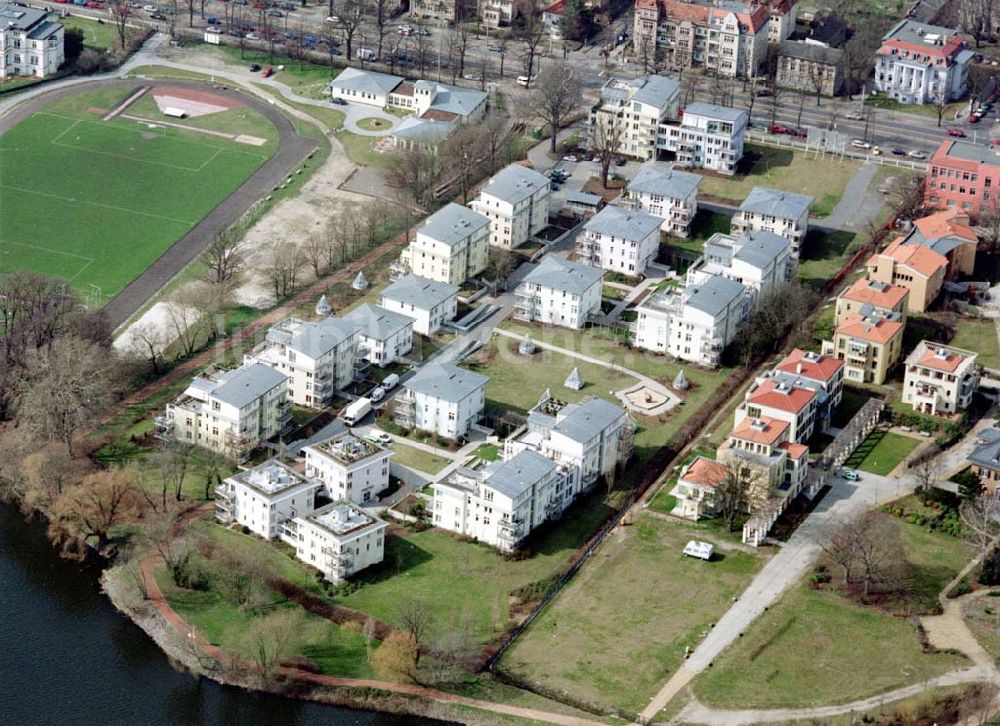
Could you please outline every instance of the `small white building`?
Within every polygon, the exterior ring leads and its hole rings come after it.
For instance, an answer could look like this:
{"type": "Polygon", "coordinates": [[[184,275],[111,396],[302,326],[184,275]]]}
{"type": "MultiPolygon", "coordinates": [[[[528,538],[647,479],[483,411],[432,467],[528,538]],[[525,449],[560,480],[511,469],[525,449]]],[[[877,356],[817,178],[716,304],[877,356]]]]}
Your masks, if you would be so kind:
{"type": "Polygon", "coordinates": [[[357,331],[354,325],[330,315],[317,321],[306,321],[291,316],[268,329],[265,340],[244,357],[245,364],[255,363],[269,366],[287,378],[288,398],[297,405],[318,408],[328,404],[336,391],[347,387],[353,380],[357,350],[357,331]]]}
{"type": "Polygon", "coordinates": [[[959,32],[949,28],[934,26],[908,18],[900,21],[883,36],[881,46],[876,53],[874,83],[875,89],[902,103],[920,104],[942,102],[960,98],[965,94],[969,66],[975,54],[967,48],[959,32]]]}
{"type": "Polygon", "coordinates": [[[578,260],[592,266],[633,277],[642,276],[648,265],[656,259],[659,249],[661,219],[642,211],[630,210],[615,206],[607,206],[585,223],[577,242],[576,255],[578,260]]]}
{"type": "Polygon", "coordinates": [[[0,78],[19,76],[42,78],[54,74],[64,62],[64,27],[50,17],[48,11],[15,4],[0,4],[0,78]]]}
{"type": "Polygon", "coordinates": [[[393,313],[398,313],[412,318],[414,322],[413,330],[424,335],[430,335],[436,332],[447,322],[454,319],[457,309],[458,287],[450,283],[438,282],[411,274],[402,278],[382,291],[379,306],[393,313]]]}
{"type": "Polygon", "coordinates": [[[344,322],[354,326],[358,335],[356,356],[380,367],[385,367],[401,359],[412,350],[414,318],[367,303],[360,306],[344,316],[344,322]]]}
{"type": "Polygon", "coordinates": [[[592,148],[605,148],[610,141],[617,138],[618,142],[615,151],[620,154],[644,160],[656,158],[657,137],[661,124],[676,121],[679,114],[681,87],[677,80],[658,75],[650,75],[634,79],[609,78],[602,87],[598,104],[593,107],[590,115],[589,132],[592,148]]]}
{"type": "Polygon", "coordinates": [[[306,466],[306,474],[322,483],[331,499],[344,499],[360,505],[368,504],[374,501],[379,493],[388,488],[391,451],[371,441],[357,437],[350,433],[345,433],[328,440],[303,447],[306,466]]]}
{"type": "Polygon", "coordinates": [[[294,518],[285,525],[285,533],[281,538],[296,548],[297,558],[322,572],[326,580],[337,583],[368,567],[382,562],[384,555],[384,540],[387,523],[346,501],[338,501],[323,507],[307,515],[294,518]]]}
{"type": "Polygon", "coordinates": [[[767,294],[792,278],[794,274],[795,262],[791,256],[791,243],[786,239],[769,232],[750,232],[735,236],[717,233],[705,243],[702,256],[688,268],[686,279],[688,285],[698,285],[715,275],[720,275],[743,285],[753,291],[753,297],[767,294]]]}
{"type": "Polygon", "coordinates": [[[625,196],[633,208],[658,217],[662,220],[661,230],[674,236],[688,237],[690,224],[697,212],[697,193],[702,177],[696,174],[675,170],[657,165],[654,161],[643,164],[626,189],[625,196]]]}
{"type": "Polygon", "coordinates": [[[798,260],[801,246],[808,230],[809,209],[813,201],[813,197],[764,187],[754,187],[732,217],[731,230],[734,235],[752,231],[766,231],[780,236],[790,241],[792,259],[798,260]]]}
{"type": "Polygon", "coordinates": [[[245,527],[264,539],[271,540],[278,536],[284,523],[292,518],[313,511],[315,494],[321,486],[276,459],[271,459],[251,469],[238,472],[224,480],[215,490],[216,520],[224,524],[234,523],[245,527]]]}
{"type": "Polygon", "coordinates": [[[745,110],[698,102],[686,105],[680,125],[660,125],[657,146],[675,153],[677,161],[681,165],[712,170],[729,175],[735,174],[737,165],[743,156],[744,136],[750,117],[745,110]]]}
{"type": "Polygon", "coordinates": [[[432,484],[434,494],[432,508],[434,526],[470,537],[506,552],[512,552],[528,534],[547,519],[559,517],[578,494],[577,469],[572,466],[562,466],[535,451],[525,449],[505,461],[492,462],[479,471],[461,468],[442,481],[432,484]]]}
{"type": "Polygon", "coordinates": [[[582,328],[590,315],[600,311],[603,271],[590,266],[566,261],[547,254],[538,265],[526,275],[516,289],[514,316],[520,319],[578,329],[582,328]]]}
{"type": "Polygon", "coordinates": [[[512,249],[523,244],[548,225],[549,203],[551,192],[550,178],[519,164],[510,164],[492,177],[469,206],[477,212],[489,218],[491,227],[490,244],[505,249],[512,249]]]}
{"type": "Polygon", "coordinates": [[[389,94],[404,81],[403,77],[350,67],[343,69],[328,87],[332,97],[356,103],[360,103],[384,109],[389,103],[389,94]]]}
{"type": "Polygon", "coordinates": [[[976,363],[976,353],[923,340],[906,358],[902,402],[911,405],[915,411],[932,415],[956,413],[968,408],[979,382],[979,369],[976,363]]]}
{"type": "Polygon", "coordinates": [[[167,405],[165,413],[155,419],[158,427],[157,437],[204,447],[240,461],[244,460],[264,441],[282,432],[291,423],[291,409],[288,403],[286,376],[265,365],[249,363],[235,369],[211,368],[194,378],[182,395],[167,405]]]}
{"type": "Polygon", "coordinates": [[[466,435],[472,425],[480,419],[485,405],[485,387],[489,380],[487,376],[446,363],[431,363],[422,367],[415,376],[405,382],[403,390],[395,399],[395,422],[404,428],[428,431],[449,439],[457,439],[466,435]]]}
{"type": "Polygon", "coordinates": [[[439,282],[460,286],[467,280],[480,274],[486,269],[490,239],[490,220],[482,214],[454,203],[450,203],[445,207],[431,215],[417,231],[415,237],[404,251],[402,261],[408,270],[421,277],[439,282]]]}

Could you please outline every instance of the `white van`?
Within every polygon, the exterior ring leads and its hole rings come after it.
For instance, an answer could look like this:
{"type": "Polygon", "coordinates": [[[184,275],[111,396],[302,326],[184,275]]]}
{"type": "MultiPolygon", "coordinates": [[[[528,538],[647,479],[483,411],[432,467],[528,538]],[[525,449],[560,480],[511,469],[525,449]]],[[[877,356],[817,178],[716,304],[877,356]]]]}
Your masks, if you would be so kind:
{"type": "Polygon", "coordinates": [[[529,76],[523,75],[518,77],[516,82],[520,85],[527,87],[531,83],[537,79],[537,75],[529,76]]]}
{"type": "Polygon", "coordinates": [[[356,55],[357,59],[369,62],[377,62],[378,58],[377,54],[373,51],[369,49],[365,48],[357,48],[356,55]]]}
{"type": "Polygon", "coordinates": [[[383,399],[385,395],[385,390],[381,386],[377,386],[369,392],[368,396],[373,403],[377,403],[383,399]]]}
{"type": "Polygon", "coordinates": [[[714,552],[714,545],[705,542],[690,540],[684,548],[683,553],[688,556],[710,561],[714,552]]]}
{"type": "Polygon", "coordinates": [[[400,379],[399,375],[394,373],[389,375],[381,382],[381,388],[386,392],[393,389],[399,383],[400,379]]]}

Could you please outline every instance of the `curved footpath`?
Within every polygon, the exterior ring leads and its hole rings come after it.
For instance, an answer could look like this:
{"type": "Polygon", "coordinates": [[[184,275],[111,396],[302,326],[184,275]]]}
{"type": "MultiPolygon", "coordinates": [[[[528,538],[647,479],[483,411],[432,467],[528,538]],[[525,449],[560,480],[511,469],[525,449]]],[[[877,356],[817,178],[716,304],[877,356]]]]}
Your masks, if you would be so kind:
{"type": "Polygon", "coordinates": [[[284,114],[250,94],[212,86],[204,82],[179,80],[159,81],[142,79],[128,80],[114,78],[69,85],[38,94],[15,106],[0,119],[0,136],[48,103],[88,90],[119,86],[126,90],[135,88],[165,86],[205,90],[221,96],[236,99],[268,118],[278,131],[278,145],[272,156],[237,189],[223,200],[102,308],[113,330],[119,327],[144,305],[203,251],[210,241],[240,219],[248,209],[282,183],[318,146],[315,140],[299,135],[290,119],[284,114]]]}

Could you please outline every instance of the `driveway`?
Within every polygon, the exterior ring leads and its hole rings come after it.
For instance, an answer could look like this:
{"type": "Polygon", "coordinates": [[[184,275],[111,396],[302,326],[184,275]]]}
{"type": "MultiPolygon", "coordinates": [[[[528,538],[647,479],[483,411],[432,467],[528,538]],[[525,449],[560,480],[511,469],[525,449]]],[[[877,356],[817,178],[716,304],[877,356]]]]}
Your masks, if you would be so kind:
{"type": "Polygon", "coordinates": [[[379,137],[387,135],[398,123],[401,118],[374,106],[349,102],[347,106],[332,106],[332,107],[346,112],[346,117],[344,123],[345,130],[364,136],[379,137]],[[358,122],[368,118],[375,118],[387,123],[387,127],[380,130],[368,130],[357,126],[358,122]]]}

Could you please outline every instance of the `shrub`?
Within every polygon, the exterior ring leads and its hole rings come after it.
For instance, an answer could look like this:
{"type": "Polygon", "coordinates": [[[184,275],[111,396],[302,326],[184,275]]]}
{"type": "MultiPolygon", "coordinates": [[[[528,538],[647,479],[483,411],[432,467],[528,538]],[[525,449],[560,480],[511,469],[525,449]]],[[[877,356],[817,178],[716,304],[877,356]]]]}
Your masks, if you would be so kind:
{"type": "Polygon", "coordinates": [[[947,594],[948,599],[956,598],[969,593],[972,589],[967,576],[961,579],[947,594]]]}
{"type": "Polygon", "coordinates": [[[1000,584],[1000,549],[992,548],[983,560],[978,577],[978,583],[985,585],[995,585],[1000,584]]]}

